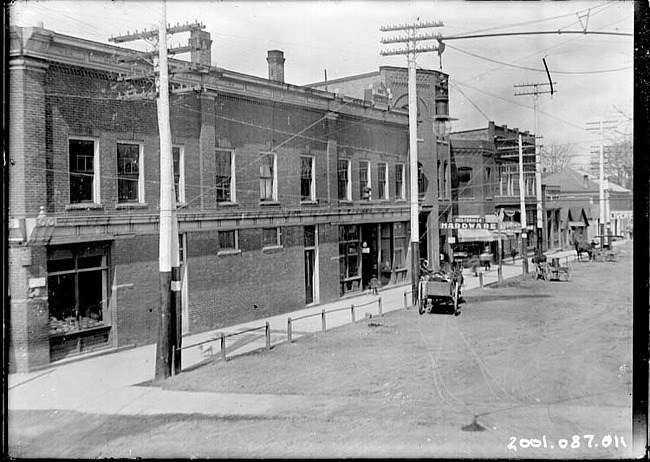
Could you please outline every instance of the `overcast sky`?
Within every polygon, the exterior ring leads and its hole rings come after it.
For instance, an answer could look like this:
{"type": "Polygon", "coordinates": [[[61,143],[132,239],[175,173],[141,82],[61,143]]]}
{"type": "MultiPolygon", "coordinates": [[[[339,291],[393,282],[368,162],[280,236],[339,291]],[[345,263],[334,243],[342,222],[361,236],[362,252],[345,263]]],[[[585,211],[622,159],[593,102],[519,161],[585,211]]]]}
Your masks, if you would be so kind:
{"type": "MultiPolygon", "coordinates": [[[[382,57],[379,52],[396,45],[382,45],[379,40],[401,34],[379,32],[382,25],[413,23],[417,21],[442,21],[445,25],[429,31],[447,36],[542,31],[580,31],[586,25],[588,31],[633,33],[633,1],[612,2],[582,1],[551,2],[371,1],[304,1],[300,2],[222,1],[189,1],[167,0],[167,21],[172,24],[201,21],[212,35],[212,65],[262,77],[267,77],[266,50],[279,49],[285,52],[285,81],[292,84],[303,85],[323,80],[325,69],[329,80],[378,70],[383,65],[406,67],[406,56],[382,57]]],[[[619,131],[632,130],[617,110],[632,117],[633,77],[633,36],[554,33],[550,35],[530,35],[449,40],[442,56],[442,71],[450,75],[450,116],[457,118],[453,130],[486,127],[488,120],[534,132],[534,96],[513,96],[526,89],[513,87],[517,84],[549,82],[542,59],[546,58],[556,93],[539,95],[538,102],[540,144],[571,144],[577,165],[586,163],[593,146],[598,144],[597,133],[586,131],[588,121],[619,119],[619,131]]],[[[34,26],[42,22],[44,27],[60,33],[108,43],[108,37],[155,28],[161,13],[160,1],[90,0],[21,0],[10,7],[10,25],[34,26]]],[[[438,70],[441,65],[436,52],[418,55],[417,67],[438,70]]],[[[178,34],[181,41],[172,44],[186,44],[188,34],[178,34]]],[[[134,42],[127,45],[145,49],[147,44],[134,42]]]]}

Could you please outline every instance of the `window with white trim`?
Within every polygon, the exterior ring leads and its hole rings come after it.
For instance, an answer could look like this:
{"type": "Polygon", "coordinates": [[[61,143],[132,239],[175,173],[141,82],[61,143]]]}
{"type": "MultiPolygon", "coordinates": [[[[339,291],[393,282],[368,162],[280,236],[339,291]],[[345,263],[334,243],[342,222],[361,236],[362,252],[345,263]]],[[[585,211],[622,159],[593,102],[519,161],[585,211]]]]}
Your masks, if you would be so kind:
{"type": "Polygon", "coordinates": [[[144,184],[142,176],[142,146],[136,143],[117,142],[117,165],[118,187],[118,203],[139,203],[143,202],[144,190],[144,184]]]}
{"type": "Polygon", "coordinates": [[[371,178],[370,165],[369,161],[359,161],[359,176],[360,198],[364,200],[371,200],[371,178]]]}
{"type": "Polygon", "coordinates": [[[378,162],[378,186],[378,192],[377,196],[379,200],[388,200],[388,164],[384,162],[378,162]]]}
{"type": "Polygon", "coordinates": [[[316,201],[315,192],[314,170],[315,162],[314,157],[304,156],[300,158],[301,166],[301,201],[316,201]]]}
{"type": "Polygon", "coordinates": [[[405,164],[395,164],[395,187],[396,199],[405,199],[405,187],[404,178],[405,164]]]}
{"type": "Polygon", "coordinates": [[[236,202],[235,173],[235,154],[233,150],[223,149],[216,149],[216,172],[215,181],[216,199],[217,203],[228,202],[236,202]]]}
{"type": "Polygon", "coordinates": [[[276,227],[272,228],[262,228],[262,248],[273,247],[277,247],[281,246],[281,233],[280,228],[276,227]]]}
{"type": "Polygon", "coordinates": [[[69,139],[68,145],[69,153],[69,166],[70,200],[70,204],[89,203],[100,203],[99,170],[99,153],[98,144],[95,140],[80,138],[78,139],[69,139]]]}
{"type": "Polygon", "coordinates": [[[225,231],[219,231],[218,236],[219,244],[218,242],[220,252],[224,252],[238,250],[238,234],[237,230],[229,230],[225,231]]]}
{"type": "Polygon", "coordinates": [[[276,169],[277,155],[268,153],[270,154],[263,154],[260,159],[260,200],[263,202],[270,202],[277,201],[277,167],[276,169]]]}
{"type": "Polygon", "coordinates": [[[351,161],[347,159],[339,159],[337,165],[338,192],[338,196],[339,200],[351,200],[351,183],[350,181],[351,161]]]}

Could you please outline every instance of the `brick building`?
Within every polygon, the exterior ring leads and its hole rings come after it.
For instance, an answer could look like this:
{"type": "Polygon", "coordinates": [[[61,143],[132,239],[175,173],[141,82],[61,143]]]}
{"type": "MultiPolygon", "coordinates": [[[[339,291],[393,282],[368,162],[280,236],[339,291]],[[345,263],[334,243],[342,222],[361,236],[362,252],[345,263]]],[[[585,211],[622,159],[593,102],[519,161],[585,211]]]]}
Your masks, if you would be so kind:
{"type": "Polygon", "coordinates": [[[502,211],[504,223],[500,232],[504,254],[509,255],[511,249],[519,250],[521,231],[520,196],[519,135],[522,134],[522,149],[524,184],[525,192],[527,241],[529,252],[537,246],[536,223],[535,136],[527,131],[521,132],[516,128],[509,128],[505,125],[500,126],[491,121],[485,128],[451,132],[452,184],[454,211],[454,216],[461,220],[465,217],[490,225],[480,229],[458,229],[454,231],[456,239],[455,247],[464,255],[482,253],[487,247],[496,261],[497,252],[497,234],[496,216],[502,211]]]}
{"type": "MultiPolygon", "coordinates": [[[[210,35],[197,28],[190,33],[196,48],[189,63],[170,59],[172,72],[171,121],[182,280],[182,332],[194,333],[301,308],[308,304],[329,301],[364,289],[374,274],[388,285],[408,278],[409,209],[408,200],[408,112],[382,103],[284,83],[284,53],[275,49],[268,53],[269,79],[251,76],[216,67],[210,63],[210,35]]],[[[159,213],[159,145],[155,99],[129,98],[134,89],[148,89],[151,67],[134,59],[136,51],[59,34],[44,28],[10,28],[9,85],[11,108],[8,172],[9,214],[9,294],[10,370],[27,371],[73,355],[104,349],[156,342],[159,317],[158,229],[159,213]]],[[[435,178],[434,167],[423,161],[422,178],[435,178]]]]}
{"type": "MultiPolygon", "coordinates": [[[[447,221],[452,213],[451,155],[448,134],[434,129],[436,119],[449,120],[448,75],[435,70],[417,69],[416,74],[417,101],[418,161],[420,258],[433,262],[438,261],[440,252],[449,253],[448,231],[440,231],[439,222],[447,221]]],[[[377,71],[315,83],[311,87],[370,101],[390,107],[408,109],[408,72],[406,68],[383,66],[377,71]]]]}

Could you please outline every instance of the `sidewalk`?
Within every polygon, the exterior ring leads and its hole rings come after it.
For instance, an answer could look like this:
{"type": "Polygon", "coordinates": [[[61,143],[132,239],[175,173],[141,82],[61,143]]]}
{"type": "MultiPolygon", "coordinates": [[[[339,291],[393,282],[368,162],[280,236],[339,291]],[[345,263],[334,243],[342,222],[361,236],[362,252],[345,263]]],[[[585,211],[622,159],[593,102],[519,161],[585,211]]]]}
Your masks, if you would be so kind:
{"type": "MultiPolygon", "coordinates": [[[[235,415],[248,416],[276,415],[281,412],[317,405],[326,407],[342,405],[341,396],[335,400],[325,397],[278,396],[233,394],[195,393],[163,390],[156,387],[136,386],[154,380],[156,346],[153,344],[71,362],[56,364],[50,368],[25,374],[10,374],[8,378],[8,410],[63,410],[102,414],[141,415],[168,413],[203,414],[217,416],[235,415]]],[[[380,298],[383,313],[403,309],[411,300],[411,285],[407,284],[386,288],[375,295],[366,293],[324,304],[308,307],[297,311],[237,325],[221,330],[226,334],[261,328],[226,339],[227,359],[266,347],[265,322],[270,324],[271,346],[286,342],[288,337],[287,318],[292,317],[292,337],[294,341],[322,330],[321,312],[326,311],[326,326],[328,330],[350,323],[352,319],[351,305],[355,306],[354,313],[357,321],[364,319],[366,314],[378,315],[380,298]]],[[[202,363],[221,360],[218,331],[213,331],[183,337],[182,369],[190,369],[202,363]],[[203,343],[200,347],[188,347],[203,343]]],[[[503,264],[503,280],[522,275],[521,260],[517,259],[515,264],[507,263],[503,264]]],[[[480,281],[466,270],[463,293],[478,288],[480,281]]],[[[483,274],[483,285],[497,283],[497,267],[493,266],[489,272],[483,274]]],[[[548,252],[548,256],[575,259],[575,250],[548,252]]],[[[529,260],[529,272],[534,268],[529,260]]]]}

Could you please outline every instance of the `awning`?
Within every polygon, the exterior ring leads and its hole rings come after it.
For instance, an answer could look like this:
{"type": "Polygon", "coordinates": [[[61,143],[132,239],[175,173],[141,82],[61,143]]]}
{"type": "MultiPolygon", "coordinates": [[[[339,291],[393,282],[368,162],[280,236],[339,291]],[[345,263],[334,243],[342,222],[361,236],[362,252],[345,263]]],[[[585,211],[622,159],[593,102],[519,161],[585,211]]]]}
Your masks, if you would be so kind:
{"type": "Polygon", "coordinates": [[[461,229],[463,228],[457,230],[458,234],[457,235],[459,242],[491,242],[497,240],[496,236],[490,231],[486,229],[461,229]]]}

